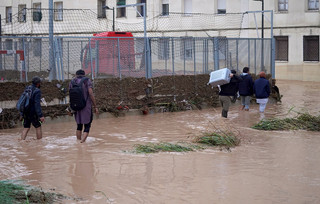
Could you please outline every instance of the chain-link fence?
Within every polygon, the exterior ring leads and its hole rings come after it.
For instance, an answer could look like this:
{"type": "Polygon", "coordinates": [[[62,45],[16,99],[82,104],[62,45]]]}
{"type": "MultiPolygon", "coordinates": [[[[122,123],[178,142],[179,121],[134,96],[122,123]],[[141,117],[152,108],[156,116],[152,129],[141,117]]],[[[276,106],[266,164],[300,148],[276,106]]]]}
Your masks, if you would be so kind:
{"type": "Polygon", "coordinates": [[[166,75],[188,75],[207,74],[214,70],[226,67],[240,71],[247,65],[252,73],[257,73],[263,70],[272,75],[272,48],[271,39],[229,38],[202,38],[186,37],[174,38],[170,37],[156,38],[144,38],[128,37],[124,38],[110,37],[54,37],[53,47],[50,48],[49,38],[45,37],[1,37],[0,50],[5,51],[0,57],[0,71],[2,80],[17,81],[29,80],[36,75],[49,79],[49,53],[50,49],[54,49],[55,72],[53,79],[63,80],[72,78],[77,69],[83,69],[92,79],[97,78],[117,77],[121,78],[126,77],[144,77],[148,78],[166,75]],[[23,51],[24,59],[18,58],[21,53],[15,52],[18,50],[23,51]]]}

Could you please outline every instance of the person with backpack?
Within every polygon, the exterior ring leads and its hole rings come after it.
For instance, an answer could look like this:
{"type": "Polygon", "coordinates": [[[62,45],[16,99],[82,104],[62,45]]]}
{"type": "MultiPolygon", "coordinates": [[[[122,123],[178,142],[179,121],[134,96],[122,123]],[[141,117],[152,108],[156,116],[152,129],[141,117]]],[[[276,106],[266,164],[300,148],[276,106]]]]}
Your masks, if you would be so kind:
{"type": "Polygon", "coordinates": [[[92,107],[93,105],[94,112],[99,115],[99,110],[98,110],[93,92],[92,83],[90,79],[85,76],[85,71],[80,69],[76,73],[76,78],[72,79],[69,85],[70,108],[74,111],[75,119],[77,125],[76,134],[77,138],[81,143],[85,142],[89,134],[90,129],[93,118],[92,107]]]}
{"type": "Polygon", "coordinates": [[[239,92],[241,100],[242,108],[242,110],[249,111],[250,102],[251,98],[251,95],[253,95],[253,81],[251,76],[249,72],[249,68],[248,67],[244,67],[243,69],[243,73],[239,76],[243,79],[242,80],[239,84],[239,92]]]}
{"type": "Polygon", "coordinates": [[[29,131],[31,127],[31,123],[36,129],[36,135],[37,139],[41,139],[42,137],[42,132],[41,125],[45,120],[44,116],[43,115],[40,102],[41,100],[41,92],[40,88],[41,84],[41,79],[38,77],[34,77],[32,80],[32,84],[31,86],[27,86],[24,92],[21,96],[18,102],[17,107],[23,119],[23,124],[24,128],[22,132],[21,139],[25,140],[29,131]]]}

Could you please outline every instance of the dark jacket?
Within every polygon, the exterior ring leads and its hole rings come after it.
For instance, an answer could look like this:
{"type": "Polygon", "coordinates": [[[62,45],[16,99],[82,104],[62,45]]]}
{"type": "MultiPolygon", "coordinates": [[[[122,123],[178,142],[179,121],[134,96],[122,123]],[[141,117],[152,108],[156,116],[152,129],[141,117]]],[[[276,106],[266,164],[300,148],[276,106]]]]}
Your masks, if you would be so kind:
{"type": "Polygon", "coordinates": [[[219,94],[219,95],[224,96],[235,96],[238,91],[239,87],[239,82],[243,80],[239,77],[240,76],[235,75],[229,80],[231,81],[227,84],[223,84],[225,85],[220,86],[221,90],[219,94]]]}
{"type": "Polygon", "coordinates": [[[39,88],[38,88],[34,85],[32,85],[33,92],[30,101],[31,106],[30,107],[29,113],[26,114],[29,116],[36,116],[40,118],[43,117],[40,101],[41,101],[41,92],[39,88]]]}
{"type": "Polygon", "coordinates": [[[263,78],[258,78],[260,79],[255,80],[254,85],[254,92],[257,99],[268,98],[270,94],[270,88],[269,81],[267,79],[263,78]]]}
{"type": "Polygon", "coordinates": [[[242,96],[251,96],[253,93],[253,81],[251,75],[249,74],[243,75],[243,73],[240,77],[242,78],[242,80],[239,84],[239,94],[242,96]]]}

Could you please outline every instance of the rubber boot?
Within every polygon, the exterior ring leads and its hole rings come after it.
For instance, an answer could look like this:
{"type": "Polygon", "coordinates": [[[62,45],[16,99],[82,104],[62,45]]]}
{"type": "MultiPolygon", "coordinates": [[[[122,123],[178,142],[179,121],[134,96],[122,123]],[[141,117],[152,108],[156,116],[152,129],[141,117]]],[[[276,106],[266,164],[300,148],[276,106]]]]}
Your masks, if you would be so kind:
{"type": "Polygon", "coordinates": [[[222,117],[223,117],[227,118],[228,112],[229,111],[222,110],[222,117]]]}

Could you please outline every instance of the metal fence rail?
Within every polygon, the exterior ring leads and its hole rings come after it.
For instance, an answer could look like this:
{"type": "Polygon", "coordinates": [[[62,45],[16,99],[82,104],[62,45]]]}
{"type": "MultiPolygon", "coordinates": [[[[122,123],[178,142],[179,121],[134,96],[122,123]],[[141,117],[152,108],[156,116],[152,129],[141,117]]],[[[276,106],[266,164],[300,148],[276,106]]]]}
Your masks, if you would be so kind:
{"type": "Polygon", "coordinates": [[[251,38],[224,38],[220,37],[206,38],[182,37],[141,38],[81,37],[54,37],[53,47],[50,48],[49,38],[45,37],[8,37],[2,36],[0,43],[0,50],[23,50],[24,56],[24,61],[19,60],[18,54],[11,52],[0,55],[0,79],[10,81],[27,81],[31,80],[32,76],[39,75],[44,78],[49,79],[49,51],[53,48],[55,69],[54,79],[63,80],[72,78],[77,69],[82,69],[93,78],[116,77],[122,78],[125,77],[144,77],[148,78],[166,75],[188,75],[207,74],[214,70],[226,67],[241,72],[243,67],[249,66],[251,73],[258,73],[263,70],[274,77],[273,60],[273,45],[271,39],[251,38]],[[20,77],[22,72],[24,77],[20,77]]]}

